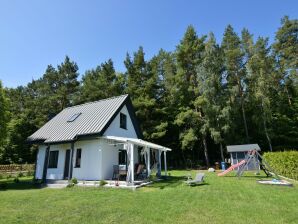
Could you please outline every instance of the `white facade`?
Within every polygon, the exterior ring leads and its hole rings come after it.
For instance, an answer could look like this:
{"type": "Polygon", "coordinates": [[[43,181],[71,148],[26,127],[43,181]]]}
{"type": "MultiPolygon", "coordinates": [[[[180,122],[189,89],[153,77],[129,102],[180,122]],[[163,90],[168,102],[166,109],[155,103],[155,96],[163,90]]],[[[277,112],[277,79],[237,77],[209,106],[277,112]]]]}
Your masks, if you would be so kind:
{"type": "MultiPolygon", "coordinates": [[[[73,167],[72,177],[81,180],[94,180],[111,179],[113,174],[113,165],[118,165],[119,149],[122,147],[118,145],[112,145],[107,139],[95,138],[91,140],[82,140],[74,142],[73,167]],[[75,167],[77,149],[81,149],[81,163],[79,168],[75,167]]],[[[137,138],[137,135],[127,109],[125,105],[116,116],[104,133],[104,136],[115,136],[124,137],[137,138]],[[127,119],[127,129],[120,128],[120,112],[126,115],[127,119]]],[[[50,145],[50,151],[58,150],[59,151],[57,168],[47,168],[47,174],[45,178],[59,180],[64,179],[65,160],[66,150],[71,149],[71,142],[66,144],[58,144],[50,145]]],[[[46,148],[46,145],[40,145],[38,151],[36,169],[35,177],[42,180],[46,148]]],[[[136,164],[138,161],[138,151],[135,147],[134,152],[134,160],[136,164]]]]}

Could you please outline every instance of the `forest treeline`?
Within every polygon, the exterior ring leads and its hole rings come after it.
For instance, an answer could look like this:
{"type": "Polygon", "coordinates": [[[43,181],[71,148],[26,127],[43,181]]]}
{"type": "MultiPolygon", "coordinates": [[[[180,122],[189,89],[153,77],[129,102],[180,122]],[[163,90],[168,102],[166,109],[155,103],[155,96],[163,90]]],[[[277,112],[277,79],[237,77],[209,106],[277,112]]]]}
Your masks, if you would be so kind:
{"type": "Polygon", "coordinates": [[[127,54],[124,62],[126,70],[122,73],[115,71],[113,61],[109,60],[85,72],[79,80],[78,65],[67,56],[63,62],[57,66],[48,65],[42,77],[18,88],[5,88],[0,84],[0,163],[30,163],[35,161],[36,147],[25,143],[26,138],[63,109],[70,106],[109,97],[128,93],[132,99],[145,139],[174,149],[168,156],[170,165],[177,167],[185,165],[188,161],[205,165],[221,160],[227,156],[225,146],[231,144],[258,143],[264,152],[298,148],[298,20],[284,16],[272,44],[266,37],[254,37],[246,28],[238,35],[231,26],[227,25],[220,44],[217,42],[213,33],[206,35],[198,36],[193,26],[189,26],[173,52],[161,50],[152,58],[145,60],[145,53],[142,47],[132,54],[127,54]]]}

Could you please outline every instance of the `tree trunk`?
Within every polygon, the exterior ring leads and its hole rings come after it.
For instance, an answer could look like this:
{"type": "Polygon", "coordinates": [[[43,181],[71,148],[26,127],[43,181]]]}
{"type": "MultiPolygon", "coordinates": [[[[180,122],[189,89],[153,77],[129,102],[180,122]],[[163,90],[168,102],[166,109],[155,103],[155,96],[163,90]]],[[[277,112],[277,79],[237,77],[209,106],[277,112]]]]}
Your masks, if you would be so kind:
{"type": "Polygon", "coordinates": [[[285,84],[285,90],[287,95],[289,106],[293,105],[292,104],[291,98],[287,87],[285,84]]]}
{"type": "Polygon", "coordinates": [[[249,143],[249,138],[247,124],[245,112],[244,105],[242,97],[241,98],[241,106],[243,121],[245,130],[246,138],[246,142],[249,143]]]}
{"type": "Polygon", "coordinates": [[[206,136],[203,136],[203,140],[204,152],[206,163],[208,169],[210,167],[209,160],[208,151],[207,147],[206,136]]]}
{"type": "Polygon", "coordinates": [[[220,141],[220,149],[221,157],[221,161],[224,162],[224,157],[222,144],[220,141]]]}
{"type": "Polygon", "coordinates": [[[265,109],[264,111],[263,101],[262,103],[263,117],[263,124],[265,133],[269,146],[270,151],[272,152],[272,148],[270,136],[269,136],[267,128],[266,120],[265,109]]]}
{"type": "Polygon", "coordinates": [[[246,138],[246,142],[249,143],[249,138],[247,124],[245,112],[244,105],[243,89],[241,83],[241,81],[238,76],[237,81],[238,85],[238,89],[240,97],[241,108],[243,120],[245,130],[246,138]]]}

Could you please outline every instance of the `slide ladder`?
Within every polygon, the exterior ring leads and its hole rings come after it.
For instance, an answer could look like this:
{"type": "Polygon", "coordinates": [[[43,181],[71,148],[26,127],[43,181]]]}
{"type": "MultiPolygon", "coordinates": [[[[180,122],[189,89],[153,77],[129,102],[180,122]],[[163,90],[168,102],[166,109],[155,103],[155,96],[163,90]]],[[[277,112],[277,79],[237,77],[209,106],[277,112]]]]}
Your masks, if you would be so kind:
{"type": "Polygon", "coordinates": [[[226,170],[222,172],[217,174],[218,176],[222,176],[230,172],[236,168],[246,163],[246,160],[243,160],[238,163],[231,166],[226,170]]]}

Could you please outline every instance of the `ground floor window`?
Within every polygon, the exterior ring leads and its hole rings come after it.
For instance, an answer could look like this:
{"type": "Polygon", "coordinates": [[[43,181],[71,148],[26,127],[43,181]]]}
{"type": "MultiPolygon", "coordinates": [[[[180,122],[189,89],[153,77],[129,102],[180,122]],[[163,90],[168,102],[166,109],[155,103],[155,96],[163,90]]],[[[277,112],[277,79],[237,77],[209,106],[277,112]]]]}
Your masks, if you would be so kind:
{"type": "Polygon", "coordinates": [[[118,164],[121,165],[126,165],[127,157],[127,155],[126,150],[119,150],[119,157],[118,164]]]}
{"type": "Polygon", "coordinates": [[[59,151],[57,150],[55,151],[50,151],[49,157],[49,161],[48,168],[57,168],[58,162],[59,151]]]}
{"type": "Polygon", "coordinates": [[[81,152],[82,150],[81,149],[77,149],[76,152],[76,157],[75,168],[80,168],[81,164],[81,152]]]}

